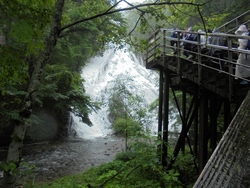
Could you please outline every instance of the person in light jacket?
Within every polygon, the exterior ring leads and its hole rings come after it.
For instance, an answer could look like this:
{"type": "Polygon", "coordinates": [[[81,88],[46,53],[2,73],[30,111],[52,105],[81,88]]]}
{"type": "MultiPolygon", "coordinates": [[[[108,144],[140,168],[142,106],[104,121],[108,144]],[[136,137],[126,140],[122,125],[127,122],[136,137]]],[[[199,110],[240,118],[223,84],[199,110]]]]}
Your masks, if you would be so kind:
{"type": "MultiPolygon", "coordinates": [[[[246,78],[250,77],[250,67],[245,67],[241,65],[250,66],[250,55],[247,55],[243,53],[240,53],[238,57],[238,59],[236,63],[235,76],[236,79],[238,79],[238,77],[246,78]]],[[[240,25],[238,29],[235,32],[236,35],[248,36],[249,33],[247,28],[246,25],[240,25]]],[[[238,42],[239,44],[238,49],[246,49],[248,41],[247,39],[240,39],[239,37],[238,42]]],[[[248,84],[248,82],[244,80],[239,84],[248,84]]]]}

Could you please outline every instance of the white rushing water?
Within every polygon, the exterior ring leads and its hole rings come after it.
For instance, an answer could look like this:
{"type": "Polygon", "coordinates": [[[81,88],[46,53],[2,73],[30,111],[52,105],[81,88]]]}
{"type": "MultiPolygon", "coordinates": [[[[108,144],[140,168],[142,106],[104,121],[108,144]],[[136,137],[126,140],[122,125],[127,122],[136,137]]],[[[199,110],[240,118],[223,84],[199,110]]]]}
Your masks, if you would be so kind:
{"type": "MultiPolygon", "coordinates": [[[[143,64],[142,60],[138,59],[133,53],[127,51],[121,50],[115,51],[110,49],[104,52],[103,56],[92,58],[82,72],[82,76],[85,80],[84,87],[85,85],[86,92],[91,98],[94,101],[100,102],[104,102],[104,105],[107,100],[107,93],[112,86],[112,81],[116,80],[118,76],[122,74],[127,76],[133,78],[133,86],[128,88],[138,95],[142,97],[147,101],[148,105],[155,100],[158,96],[158,87],[155,85],[158,81],[158,74],[151,70],[147,70],[143,64]]],[[[110,125],[108,118],[108,104],[102,106],[100,110],[97,111],[97,113],[93,112],[90,116],[90,119],[94,126],[89,127],[85,124],[79,121],[77,117],[73,117],[74,122],[74,127],[79,137],[88,139],[90,138],[103,137],[113,132],[109,129],[110,125]]],[[[154,118],[151,130],[156,131],[157,129],[157,114],[158,113],[154,114],[154,118]]]]}

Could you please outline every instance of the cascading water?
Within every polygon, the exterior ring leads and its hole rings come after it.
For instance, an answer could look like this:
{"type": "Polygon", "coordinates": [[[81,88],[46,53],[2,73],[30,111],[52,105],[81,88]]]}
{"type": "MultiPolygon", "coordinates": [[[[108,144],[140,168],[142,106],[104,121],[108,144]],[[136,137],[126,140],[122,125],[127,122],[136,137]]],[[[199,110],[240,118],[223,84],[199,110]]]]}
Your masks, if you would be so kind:
{"type": "MultiPolygon", "coordinates": [[[[84,86],[85,84],[86,93],[90,96],[93,101],[101,102],[105,104],[101,108],[97,113],[93,112],[90,116],[93,126],[89,128],[85,123],[80,122],[78,118],[73,116],[74,125],[73,126],[76,131],[77,135],[82,138],[88,138],[103,137],[111,133],[110,124],[108,117],[107,93],[113,86],[113,81],[122,74],[128,77],[133,78],[133,86],[130,85],[128,89],[134,93],[144,98],[148,105],[155,100],[158,96],[158,88],[156,85],[158,81],[158,74],[151,70],[147,70],[143,65],[143,61],[135,56],[133,53],[125,50],[114,50],[110,49],[104,52],[103,56],[92,58],[86,67],[82,70],[82,76],[85,80],[84,86]]],[[[150,129],[155,133],[157,129],[157,112],[155,112],[152,126],[150,129]]],[[[169,123],[173,123],[174,120],[169,123]]]]}

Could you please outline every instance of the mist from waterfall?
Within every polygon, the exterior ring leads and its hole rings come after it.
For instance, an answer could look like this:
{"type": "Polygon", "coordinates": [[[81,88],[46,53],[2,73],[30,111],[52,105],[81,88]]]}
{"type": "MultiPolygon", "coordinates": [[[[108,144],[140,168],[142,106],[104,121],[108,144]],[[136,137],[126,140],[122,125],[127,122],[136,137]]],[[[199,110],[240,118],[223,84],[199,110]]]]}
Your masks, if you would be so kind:
{"type": "MultiPolygon", "coordinates": [[[[159,80],[158,75],[155,71],[150,70],[146,69],[143,65],[142,59],[136,57],[132,52],[124,50],[118,50],[110,49],[106,50],[102,56],[92,58],[82,71],[82,76],[85,80],[84,85],[86,90],[86,94],[90,96],[92,101],[100,102],[104,104],[100,107],[102,108],[96,112],[98,113],[93,112],[90,116],[90,119],[94,126],[91,127],[79,121],[77,117],[73,116],[74,125],[73,125],[78,137],[89,139],[99,137],[104,137],[107,135],[112,134],[112,130],[110,128],[110,123],[108,119],[108,94],[109,90],[113,88],[114,82],[121,74],[134,79],[133,84],[129,86],[128,90],[144,98],[148,105],[155,100],[158,96],[158,89],[157,84],[159,80]]],[[[156,132],[157,128],[157,110],[153,115],[152,124],[150,128],[152,132],[156,132]]]]}

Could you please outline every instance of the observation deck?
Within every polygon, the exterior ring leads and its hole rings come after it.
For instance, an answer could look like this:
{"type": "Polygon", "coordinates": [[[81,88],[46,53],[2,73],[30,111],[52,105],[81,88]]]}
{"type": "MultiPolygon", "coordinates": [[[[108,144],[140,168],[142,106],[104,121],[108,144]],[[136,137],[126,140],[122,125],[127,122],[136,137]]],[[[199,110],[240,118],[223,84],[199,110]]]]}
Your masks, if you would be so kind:
{"type": "MultiPolygon", "coordinates": [[[[197,42],[185,40],[180,38],[181,34],[185,31],[177,31],[177,38],[170,37],[170,33],[173,30],[161,29],[154,34],[149,40],[149,44],[146,56],[146,68],[156,70],[168,70],[173,84],[176,88],[195,84],[198,86],[208,90],[228,100],[233,101],[244,98],[249,89],[250,84],[243,84],[245,85],[238,84],[243,80],[250,81],[249,78],[244,78],[235,76],[235,68],[239,52],[250,56],[250,50],[241,50],[237,49],[237,44],[238,38],[244,38],[249,39],[250,37],[246,36],[245,37],[221,33],[210,33],[207,35],[203,33],[186,32],[189,34],[194,34],[198,35],[198,40],[197,42]],[[208,43],[200,44],[200,36],[209,37],[220,37],[227,41],[228,46],[222,46],[210,44],[208,43]],[[197,45],[197,52],[184,50],[182,45],[184,42],[197,45]],[[195,54],[196,58],[191,60],[187,59],[182,53],[185,51],[195,54]],[[213,56],[208,53],[213,48],[218,54],[217,56],[213,56]],[[173,46],[170,45],[170,41],[175,41],[177,45],[173,46]]],[[[250,64],[250,58],[249,60],[249,66],[250,64]]]]}

